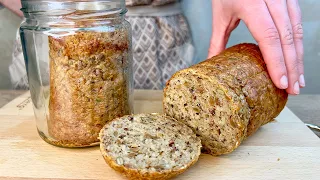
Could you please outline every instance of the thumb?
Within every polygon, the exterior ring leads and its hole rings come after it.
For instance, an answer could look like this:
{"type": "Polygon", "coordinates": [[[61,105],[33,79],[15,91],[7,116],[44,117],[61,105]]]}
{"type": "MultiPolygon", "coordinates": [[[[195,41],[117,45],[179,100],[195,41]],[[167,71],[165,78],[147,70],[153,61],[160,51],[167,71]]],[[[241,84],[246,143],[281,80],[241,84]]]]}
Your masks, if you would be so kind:
{"type": "Polygon", "coordinates": [[[230,20],[227,26],[225,26],[221,25],[226,23],[219,23],[219,21],[213,21],[213,27],[212,36],[210,41],[210,45],[208,53],[208,58],[210,58],[218,54],[225,49],[227,43],[229,39],[231,32],[239,25],[240,21],[240,19],[234,18],[230,18],[230,20]]]}
{"type": "Polygon", "coordinates": [[[211,38],[210,43],[210,45],[208,53],[208,58],[210,58],[218,54],[225,49],[227,43],[230,35],[230,33],[227,33],[227,27],[219,27],[219,25],[217,22],[216,25],[213,25],[213,29],[211,38]]]}

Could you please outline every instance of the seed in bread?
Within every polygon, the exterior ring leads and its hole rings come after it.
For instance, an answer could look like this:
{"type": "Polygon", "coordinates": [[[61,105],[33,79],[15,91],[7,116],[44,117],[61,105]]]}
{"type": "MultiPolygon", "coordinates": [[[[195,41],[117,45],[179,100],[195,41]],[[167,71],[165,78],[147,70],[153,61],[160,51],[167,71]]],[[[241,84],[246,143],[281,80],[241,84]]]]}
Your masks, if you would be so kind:
{"type": "Polygon", "coordinates": [[[267,69],[259,49],[255,44],[240,44],[226,50],[219,55],[186,69],[177,72],[168,82],[165,88],[163,104],[165,113],[170,116],[185,123],[195,131],[200,136],[204,150],[208,153],[214,155],[219,155],[229,153],[236,149],[246,137],[252,134],[261,126],[271,121],[279,114],[286,104],[288,94],[283,90],[278,89],[272,82],[267,72],[267,69]]]}
{"type": "Polygon", "coordinates": [[[200,140],[192,130],[192,129],[180,122],[160,114],[139,114],[137,115],[131,115],[118,118],[106,125],[100,132],[100,147],[104,158],[111,167],[117,171],[122,173],[130,179],[144,179],[161,180],[171,178],[183,172],[197,161],[201,152],[201,144],[200,140]]]}

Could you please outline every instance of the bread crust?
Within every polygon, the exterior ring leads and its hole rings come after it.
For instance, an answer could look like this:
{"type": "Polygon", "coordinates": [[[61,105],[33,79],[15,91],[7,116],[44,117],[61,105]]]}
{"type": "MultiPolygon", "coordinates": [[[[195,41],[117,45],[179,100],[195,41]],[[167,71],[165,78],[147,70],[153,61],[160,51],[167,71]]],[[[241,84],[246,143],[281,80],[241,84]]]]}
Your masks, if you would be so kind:
{"type": "MultiPolygon", "coordinates": [[[[178,169],[164,170],[157,172],[150,172],[144,171],[144,172],[138,169],[134,169],[128,168],[123,165],[118,165],[115,160],[113,160],[111,156],[107,153],[104,145],[102,141],[103,137],[104,131],[112,122],[112,121],[106,124],[101,130],[99,134],[100,144],[100,150],[105,161],[111,168],[127,177],[128,179],[135,180],[166,180],[174,177],[182,173],[197,162],[201,153],[201,146],[199,146],[196,158],[194,160],[187,164],[182,168],[178,169]]],[[[122,117],[114,119],[113,121],[117,121],[121,118],[126,118],[133,115],[127,115],[122,117]]],[[[176,121],[177,123],[181,123],[182,125],[182,122],[176,121]]],[[[138,115],[143,115],[141,114],[135,114],[138,115]]],[[[159,114],[157,113],[152,113],[155,114],[159,114]]]]}
{"type": "Polygon", "coordinates": [[[206,66],[211,67],[214,72],[213,73],[205,70],[202,71],[212,77],[215,76],[219,78],[219,81],[228,84],[231,89],[238,89],[245,95],[247,102],[251,110],[251,115],[248,126],[247,132],[247,136],[252,135],[261,126],[273,120],[282,110],[286,104],[288,95],[285,90],[278,89],[273,83],[267,71],[267,68],[258,46],[253,44],[246,44],[237,45],[225,50],[222,54],[207,60],[194,67],[201,67],[206,66]],[[225,67],[222,71],[213,70],[217,65],[218,60],[220,67],[225,67]],[[232,61],[225,59],[229,59],[232,58],[232,61]]]}
{"type": "MultiPolygon", "coordinates": [[[[176,79],[179,75],[184,74],[193,73],[199,76],[205,76],[214,81],[216,86],[222,86],[233,92],[233,95],[240,96],[244,96],[246,102],[241,104],[248,107],[249,112],[243,111],[243,117],[247,117],[249,114],[249,121],[246,126],[247,126],[246,131],[243,135],[243,139],[251,135],[258,130],[259,127],[273,120],[282,110],[286,104],[288,95],[285,90],[278,89],[273,83],[268,74],[266,65],[258,46],[254,44],[244,43],[246,44],[240,44],[227,49],[220,54],[191,67],[180,71],[173,75],[171,79],[168,81],[164,90],[164,99],[163,103],[165,112],[167,115],[172,116],[179,120],[184,121],[178,118],[173,114],[168,113],[167,109],[166,98],[170,86],[174,86],[171,82],[176,79]]],[[[209,154],[216,155],[225,154],[232,151],[226,151],[224,152],[214,152],[209,154]]],[[[204,145],[204,149],[211,149],[204,145]]],[[[234,145],[234,149],[238,147],[238,145],[234,145]]]]}

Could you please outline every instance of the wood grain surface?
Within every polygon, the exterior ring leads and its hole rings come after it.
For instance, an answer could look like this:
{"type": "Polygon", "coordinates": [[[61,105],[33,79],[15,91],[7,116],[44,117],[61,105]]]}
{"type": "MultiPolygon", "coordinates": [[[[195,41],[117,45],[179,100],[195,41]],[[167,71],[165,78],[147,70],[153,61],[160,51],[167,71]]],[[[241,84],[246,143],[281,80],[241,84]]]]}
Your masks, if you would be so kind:
{"type": "MultiPolygon", "coordinates": [[[[314,134],[286,107],[275,121],[264,126],[255,134],[247,139],[237,150],[230,154],[216,157],[208,155],[201,155],[199,162],[185,173],[175,179],[185,179],[189,180],[198,179],[264,179],[319,179],[320,173],[319,169],[320,165],[320,139],[314,134]]],[[[98,147],[73,149],[61,148],[50,145],[45,142],[38,136],[34,119],[31,101],[28,92],[4,106],[0,110],[0,179],[98,179],[119,180],[124,179],[121,175],[112,170],[104,161],[99,151],[98,147]]],[[[162,95],[161,91],[136,91],[135,96],[135,113],[146,112],[162,112],[162,95]]]]}

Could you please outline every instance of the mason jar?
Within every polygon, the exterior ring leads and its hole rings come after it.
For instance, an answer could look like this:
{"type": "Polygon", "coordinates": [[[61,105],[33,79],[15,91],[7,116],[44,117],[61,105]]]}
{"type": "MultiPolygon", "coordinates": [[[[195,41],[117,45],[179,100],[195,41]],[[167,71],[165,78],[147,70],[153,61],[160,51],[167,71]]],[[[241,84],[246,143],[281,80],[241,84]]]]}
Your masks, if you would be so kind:
{"type": "Polygon", "coordinates": [[[83,147],[97,145],[99,132],[104,125],[115,118],[132,113],[133,83],[131,41],[131,26],[124,18],[126,11],[125,0],[97,0],[93,1],[75,0],[22,0],[22,9],[25,19],[20,28],[20,33],[28,78],[38,133],[45,141],[51,144],[64,147],[83,147]]]}

